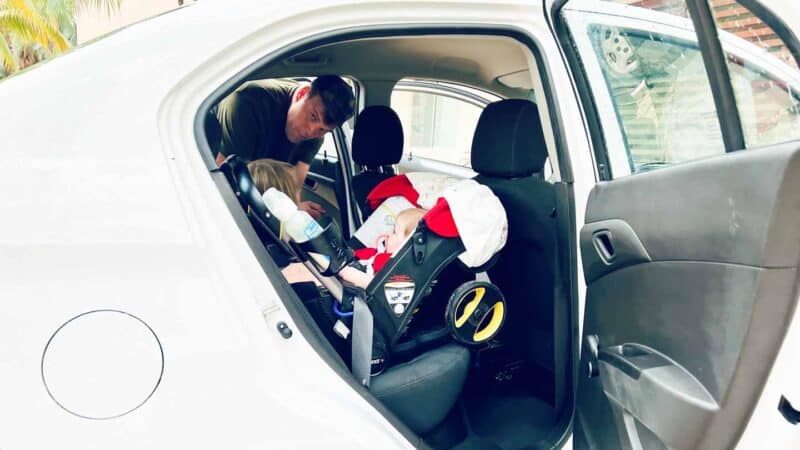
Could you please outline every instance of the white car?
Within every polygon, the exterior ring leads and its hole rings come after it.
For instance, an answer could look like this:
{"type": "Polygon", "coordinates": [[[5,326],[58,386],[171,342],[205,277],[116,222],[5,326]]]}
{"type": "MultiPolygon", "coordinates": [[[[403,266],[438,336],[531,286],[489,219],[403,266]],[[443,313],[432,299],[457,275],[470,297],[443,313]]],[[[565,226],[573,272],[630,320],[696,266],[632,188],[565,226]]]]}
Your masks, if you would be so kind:
{"type": "MultiPolygon", "coordinates": [[[[365,448],[800,448],[798,269],[800,258],[800,74],[793,60],[800,54],[792,5],[742,2],[654,2],[660,11],[598,0],[422,1],[401,2],[338,0],[280,2],[207,0],[133,25],[0,83],[2,118],[0,285],[5,308],[0,318],[0,449],[89,448],[365,448]],[[390,327],[388,370],[365,380],[355,377],[330,330],[320,326],[309,307],[335,305],[326,287],[314,304],[302,299],[281,275],[274,246],[246,207],[250,191],[216,166],[209,140],[215,104],[247,79],[314,76],[331,73],[346,76],[355,90],[359,110],[382,105],[399,111],[406,151],[400,160],[381,160],[382,129],[368,153],[383,174],[422,171],[475,178],[496,193],[508,216],[508,241],[485,271],[505,297],[506,319],[490,342],[454,343],[447,332],[430,341],[398,322],[390,327]]],[[[353,133],[360,133],[357,118],[331,133],[311,168],[305,197],[321,201],[348,238],[363,221],[358,183],[371,173],[351,148],[353,133]]],[[[446,325],[440,306],[470,271],[444,264],[430,269],[413,300],[437,324],[446,325]]],[[[383,291],[402,292],[396,279],[390,287],[376,286],[364,300],[374,317],[375,334],[388,333],[383,291]]]]}

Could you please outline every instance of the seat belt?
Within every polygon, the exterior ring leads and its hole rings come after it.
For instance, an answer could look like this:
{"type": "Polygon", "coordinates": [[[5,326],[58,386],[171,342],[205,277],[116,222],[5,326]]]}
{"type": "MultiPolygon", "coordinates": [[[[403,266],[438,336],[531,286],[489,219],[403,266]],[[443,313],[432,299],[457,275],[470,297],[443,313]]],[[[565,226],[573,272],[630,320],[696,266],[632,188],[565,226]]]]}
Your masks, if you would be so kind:
{"type": "Polygon", "coordinates": [[[364,300],[360,296],[356,295],[353,299],[352,341],[351,346],[352,351],[351,358],[351,362],[352,372],[356,379],[365,387],[369,387],[371,374],[371,368],[373,337],[373,316],[369,308],[364,300]]]}

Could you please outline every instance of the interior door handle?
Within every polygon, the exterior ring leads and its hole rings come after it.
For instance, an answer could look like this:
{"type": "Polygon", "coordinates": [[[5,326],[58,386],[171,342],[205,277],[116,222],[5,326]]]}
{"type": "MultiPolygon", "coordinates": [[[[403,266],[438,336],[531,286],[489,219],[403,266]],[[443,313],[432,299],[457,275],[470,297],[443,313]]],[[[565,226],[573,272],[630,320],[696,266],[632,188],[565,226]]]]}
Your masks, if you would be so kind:
{"type": "Polygon", "coordinates": [[[605,264],[610,265],[614,260],[616,256],[611,232],[608,230],[599,230],[593,234],[592,239],[593,245],[601,259],[605,264]]]}

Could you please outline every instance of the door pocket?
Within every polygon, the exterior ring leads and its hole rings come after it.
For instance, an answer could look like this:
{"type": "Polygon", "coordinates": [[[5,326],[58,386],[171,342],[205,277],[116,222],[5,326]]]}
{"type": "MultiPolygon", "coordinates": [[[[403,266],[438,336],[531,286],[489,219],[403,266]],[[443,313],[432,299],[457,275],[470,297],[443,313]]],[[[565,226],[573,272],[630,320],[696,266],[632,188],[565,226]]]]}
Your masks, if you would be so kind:
{"type": "Polygon", "coordinates": [[[600,376],[604,393],[610,400],[617,419],[623,422],[619,428],[625,430],[631,448],[642,448],[635,424],[639,423],[647,428],[668,448],[695,448],[705,430],[707,422],[720,407],[704,386],[682,366],[656,350],[636,343],[626,343],[600,349],[598,355],[600,376]]]}

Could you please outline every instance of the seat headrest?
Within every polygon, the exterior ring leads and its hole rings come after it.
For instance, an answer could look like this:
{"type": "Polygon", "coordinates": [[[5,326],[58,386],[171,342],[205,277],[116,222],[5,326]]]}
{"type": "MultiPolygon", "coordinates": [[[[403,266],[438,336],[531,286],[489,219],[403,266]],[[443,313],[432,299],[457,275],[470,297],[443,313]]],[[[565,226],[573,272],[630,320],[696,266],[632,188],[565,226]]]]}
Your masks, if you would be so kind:
{"type": "Polygon", "coordinates": [[[402,157],[404,138],[402,126],[399,118],[395,111],[388,107],[380,105],[366,107],[357,117],[352,142],[352,156],[355,163],[369,167],[377,167],[387,165],[397,164],[402,157]]]}
{"type": "Polygon", "coordinates": [[[542,170],[548,154],[537,105],[530,101],[521,99],[506,99],[488,105],[481,114],[474,134],[471,153],[472,169],[483,175],[507,178],[529,176],[542,170]]]}

